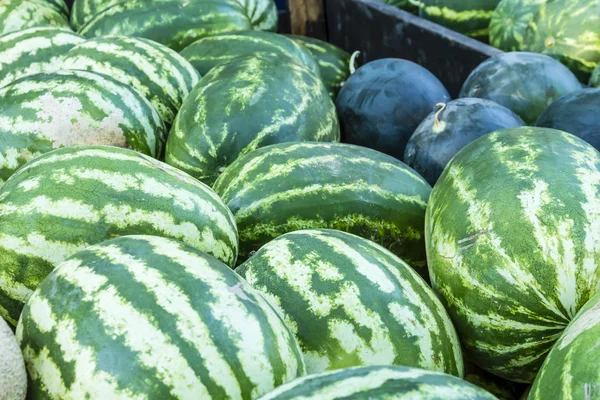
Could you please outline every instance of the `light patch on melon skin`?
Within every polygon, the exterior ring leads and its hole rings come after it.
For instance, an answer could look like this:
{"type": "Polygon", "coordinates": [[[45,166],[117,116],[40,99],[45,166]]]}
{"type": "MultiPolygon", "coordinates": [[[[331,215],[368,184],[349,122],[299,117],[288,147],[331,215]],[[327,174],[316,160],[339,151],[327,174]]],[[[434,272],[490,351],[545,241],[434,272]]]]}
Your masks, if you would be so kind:
{"type": "Polygon", "coordinates": [[[43,390],[54,398],[68,398],[68,390],[64,384],[62,374],[59,367],[54,360],[50,357],[48,348],[44,346],[37,354],[28,344],[23,351],[23,355],[31,381],[38,382],[42,381],[44,384],[43,390]]]}
{"type": "MultiPolygon", "coordinates": [[[[122,253],[117,246],[104,247],[98,246],[94,252],[100,256],[108,258],[112,264],[118,264],[123,265],[136,281],[142,283],[153,296],[160,307],[168,313],[177,319],[177,333],[185,340],[192,345],[203,359],[205,366],[212,381],[224,389],[228,396],[232,398],[241,398],[242,396],[239,385],[232,370],[211,337],[211,333],[209,328],[197,312],[202,310],[194,309],[188,296],[176,285],[165,280],[159,271],[146,265],[141,261],[127,254],[122,253]]],[[[202,397],[210,397],[210,393],[204,388],[205,392],[199,392],[195,395],[202,397]]]]}
{"type": "Polygon", "coordinates": [[[21,189],[25,192],[29,192],[29,191],[37,189],[40,185],[41,177],[36,177],[20,182],[18,186],[21,189]]]}
{"type": "Polygon", "coordinates": [[[205,226],[202,230],[194,224],[186,221],[177,223],[171,213],[160,211],[145,211],[123,204],[121,205],[109,204],[102,209],[102,214],[106,223],[112,224],[121,229],[124,229],[132,226],[149,224],[154,229],[169,237],[177,238],[199,249],[203,249],[219,259],[232,264],[235,257],[234,251],[229,244],[215,237],[213,231],[209,226],[205,226]]]}
{"type": "Polygon", "coordinates": [[[75,97],[67,98],[63,97],[55,98],[51,92],[47,92],[36,100],[31,102],[27,107],[38,109],[37,115],[40,121],[33,123],[33,129],[46,139],[50,140],[55,148],[74,145],[113,145],[121,147],[127,147],[127,140],[124,135],[121,125],[125,122],[123,110],[115,109],[98,123],[98,122],[83,111],[81,101],[75,97]]]}
{"type": "Polygon", "coordinates": [[[600,302],[599,302],[582,314],[577,316],[575,320],[570,324],[556,345],[557,350],[562,350],[567,347],[577,339],[580,335],[584,334],[595,327],[600,324],[600,302]]]}
{"type": "MultiPolygon", "coordinates": [[[[184,267],[187,273],[209,286],[209,291],[214,300],[206,305],[212,316],[222,324],[231,337],[236,337],[237,355],[246,376],[256,385],[254,392],[265,394],[274,388],[274,372],[268,356],[264,351],[268,346],[256,315],[249,313],[244,301],[231,291],[226,289],[230,287],[225,275],[217,269],[209,265],[206,259],[185,251],[175,242],[159,242],[154,239],[156,243],[154,249],[155,253],[167,256],[184,267]]],[[[255,298],[251,288],[241,287],[255,298]]],[[[280,328],[285,329],[284,325],[280,321],[280,328]]],[[[274,331],[275,337],[278,332],[274,331]]]]}
{"type": "MultiPolygon", "coordinates": [[[[32,290],[19,281],[14,279],[14,276],[9,275],[6,270],[0,270],[0,292],[2,292],[6,295],[11,298],[22,302],[26,302],[33,292],[32,290]]],[[[6,249],[3,242],[1,246],[0,244],[0,249],[6,249]]],[[[2,317],[7,317],[11,314],[6,314],[2,317]]]]}
{"type": "Polygon", "coordinates": [[[16,170],[21,164],[19,157],[27,161],[32,159],[40,155],[39,151],[33,153],[27,149],[20,149],[9,147],[11,148],[6,148],[0,151],[0,169],[5,169],[16,170]]]}
{"type": "Polygon", "coordinates": [[[53,264],[60,263],[73,254],[85,247],[87,243],[71,243],[56,241],[51,241],[41,234],[36,232],[31,232],[26,238],[13,236],[0,233],[0,242],[2,248],[16,253],[22,256],[36,258],[40,258],[53,264]]]}
{"type": "Polygon", "coordinates": [[[153,322],[153,318],[140,312],[118,293],[115,287],[111,285],[104,285],[108,278],[96,274],[91,268],[82,266],[75,269],[65,269],[63,264],[58,270],[60,276],[83,291],[83,300],[93,304],[93,309],[104,326],[106,334],[120,340],[136,354],[137,361],[146,368],[156,370],[156,377],[170,387],[173,395],[182,398],[192,398],[199,393],[206,393],[206,389],[180,352],[179,348],[173,344],[168,336],[157,328],[153,322]]]}
{"type": "Polygon", "coordinates": [[[557,296],[567,313],[566,318],[571,319],[577,311],[577,273],[578,266],[576,262],[575,247],[572,237],[573,220],[559,220],[558,216],[548,215],[544,208],[554,202],[548,191],[548,184],[540,180],[534,180],[532,191],[523,191],[517,196],[521,202],[523,212],[533,227],[533,232],[544,258],[548,264],[556,266],[556,288],[557,296]],[[546,221],[552,218],[559,228],[550,230],[547,227],[547,222],[541,223],[542,218],[546,221]]]}
{"type": "Polygon", "coordinates": [[[75,201],[71,199],[67,198],[57,200],[53,200],[43,195],[41,195],[31,199],[27,204],[16,205],[6,202],[0,204],[0,215],[8,215],[12,214],[25,215],[30,215],[35,214],[54,217],[58,218],[84,221],[90,224],[94,224],[99,222],[102,216],[100,213],[91,206],[80,201],[75,201]]]}
{"type": "MultiPolygon", "coordinates": [[[[143,155],[141,155],[142,159],[140,159],[140,155],[136,153],[118,153],[110,151],[110,149],[78,149],[76,152],[59,154],[49,154],[41,158],[33,160],[28,164],[29,170],[43,165],[68,162],[83,159],[103,159],[115,161],[125,161],[132,162],[136,164],[143,164],[143,155]]],[[[15,175],[19,175],[18,171],[15,175]]]]}
{"type": "Polygon", "coordinates": [[[49,301],[37,292],[28,300],[28,311],[27,315],[40,331],[44,333],[48,333],[55,328],[57,324],[56,315],[54,314],[49,301]]]}

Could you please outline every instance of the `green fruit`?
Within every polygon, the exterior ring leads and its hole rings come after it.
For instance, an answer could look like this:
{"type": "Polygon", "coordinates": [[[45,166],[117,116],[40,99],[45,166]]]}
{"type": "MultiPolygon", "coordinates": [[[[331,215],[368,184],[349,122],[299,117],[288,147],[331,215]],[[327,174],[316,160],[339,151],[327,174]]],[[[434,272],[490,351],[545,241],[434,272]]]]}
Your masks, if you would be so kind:
{"type": "Polygon", "coordinates": [[[419,10],[419,16],[432,21],[463,34],[482,40],[488,41],[488,29],[493,12],[498,4],[500,0],[421,0],[422,5],[419,10]]]}
{"type": "Polygon", "coordinates": [[[339,127],[335,107],[319,78],[309,70],[295,63],[292,59],[272,54],[261,53],[256,55],[239,57],[229,63],[219,65],[206,74],[186,100],[176,118],[167,141],[166,162],[186,172],[207,184],[212,184],[223,170],[240,156],[260,147],[276,143],[302,141],[339,141],[339,127]]]}
{"type": "Polygon", "coordinates": [[[129,86],[121,83],[107,76],[85,71],[67,71],[59,70],[51,73],[42,73],[25,77],[12,82],[0,90],[0,107],[2,111],[0,127],[0,182],[9,178],[17,168],[34,157],[59,147],[75,145],[109,145],[132,148],[145,154],[157,157],[161,154],[166,128],[155,110],[146,98],[129,86]]]}
{"type": "Polygon", "coordinates": [[[471,72],[461,89],[459,97],[463,98],[470,97],[488,99],[506,107],[518,115],[528,124],[533,125],[539,116],[550,104],[563,95],[580,90],[582,87],[576,76],[563,65],[549,56],[526,52],[510,52],[497,55],[483,62],[471,72]]]}
{"type": "Polygon", "coordinates": [[[40,285],[29,300],[20,318],[17,333],[31,379],[29,394],[32,398],[69,399],[82,398],[131,399],[247,399],[259,397],[280,385],[305,374],[301,353],[291,332],[267,301],[223,263],[207,254],[175,240],[151,236],[128,236],[107,241],[80,251],[59,265],[40,285]]]}
{"type": "Polygon", "coordinates": [[[526,32],[523,49],[528,51],[545,54],[557,59],[566,65],[583,82],[587,82],[591,74],[600,61],[600,0],[552,0],[543,5],[531,22],[526,32]]]}
{"type": "Polygon", "coordinates": [[[497,400],[494,396],[484,390],[451,375],[414,368],[387,366],[374,366],[368,367],[352,368],[313,375],[295,380],[276,389],[259,400],[333,400],[344,399],[367,400],[383,400],[387,399],[404,400],[497,400]]]}
{"type": "Polygon", "coordinates": [[[528,26],[539,9],[548,0],[501,0],[492,15],[489,30],[489,43],[493,46],[505,51],[521,51],[523,47],[524,36],[528,26]]]}
{"type": "Polygon", "coordinates": [[[590,145],[575,136],[553,129],[522,127],[497,131],[478,139],[466,147],[453,158],[432,191],[426,214],[427,257],[432,284],[451,316],[465,349],[467,358],[486,370],[504,378],[520,382],[532,382],[544,358],[575,314],[596,291],[600,284],[600,248],[596,244],[600,234],[600,207],[598,189],[600,178],[600,154],[590,145]]]}
{"type": "Polygon", "coordinates": [[[26,300],[42,280],[51,272],[55,265],[81,249],[114,237],[135,234],[149,234],[177,239],[208,253],[231,266],[235,265],[238,244],[237,231],[233,217],[225,205],[212,190],[184,173],[135,151],[106,146],[62,148],[38,157],[17,171],[0,190],[0,315],[14,326],[26,300]]]}
{"type": "Polygon", "coordinates": [[[312,55],[317,62],[319,67],[321,77],[332,99],[336,98],[339,91],[350,74],[350,61],[351,57],[349,53],[334,45],[311,37],[295,35],[287,35],[292,39],[304,46],[312,55]]]}
{"type": "Polygon", "coordinates": [[[371,149],[345,144],[305,143],[286,143],[261,148],[240,158],[224,171],[213,187],[234,213],[240,234],[240,256],[242,260],[271,240],[285,233],[301,229],[324,228],[349,232],[376,242],[396,254],[426,278],[427,274],[424,240],[424,215],[431,188],[418,174],[397,159],[371,149]]]}
{"type": "Polygon", "coordinates": [[[69,30],[68,15],[64,12],[67,8],[63,0],[54,0],[50,2],[47,0],[3,0],[0,4],[0,35],[4,35],[8,33],[35,27],[61,27],[69,30]]]}
{"type": "Polygon", "coordinates": [[[300,343],[308,373],[313,373],[356,366],[377,365],[396,365],[417,367],[459,376],[463,376],[463,361],[458,337],[447,313],[429,286],[411,267],[382,247],[370,241],[348,233],[324,229],[297,231],[280,236],[267,244],[235,271],[266,297],[280,313],[300,343]]]}
{"type": "Polygon", "coordinates": [[[263,52],[291,58],[299,64],[319,75],[319,71],[316,61],[309,52],[295,42],[282,35],[270,32],[248,30],[236,32],[224,33],[203,38],[193,43],[179,53],[187,60],[203,75],[207,74],[210,70],[219,64],[230,62],[233,58],[241,56],[248,56],[263,52]]]}
{"type": "Polygon", "coordinates": [[[251,29],[274,30],[277,24],[277,16],[275,6],[271,0],[187,0],[183,2],[179,0],[132,0],[123,1],[101,11],[88,20],[86,24],[79,28],[78,33],[89,38],[108,35],[135,36],[147,38],[168,46],[177,51],[181,50],[197,40],[203,37],[225,32],[251,29]],[[257,7],[249,9],[245,7],[257,7]]]}
{"type": "Polygon", "coordinates": [[[12,330],[2,317],[0,317],[0,387],[2,390],[2,394],[1,398],[4,400],[25,400],[27,391],[27,375],[23,358],[19,345],[12,330]]]}
{"type": "Polygon", "coordinates": [[[574,318],[554,346],[548,355],[538,374],[528,397],[531,400],[538,400],[554,398],[567,399],[594,399],[600,395],[600,349],[598,345],[600,334],[600,294],[597,294],[588,301],[574,318]]]}
{"type": "Polygon", "coordinates": [[[41,27],[35,27],[13,32],[0,37],[0,88],[21,77],[42,72],[50,72],[59,68],[63,57],[72,47],[85,41],[84,38],[65,28],[41,27]]]}
{"type": "Polygon", "coordinates": [[[200,79],[198,72],[182,57],[174,51],[165,46],[147,39],[121,36],[112,36],[91,39],[71,49],[65,57],[62,68],[92,71],[110,76],[121,82],[134,88],[146,97],[158,112],[162,120],[168,125],[172,123],[183,101],[200,79]]]}

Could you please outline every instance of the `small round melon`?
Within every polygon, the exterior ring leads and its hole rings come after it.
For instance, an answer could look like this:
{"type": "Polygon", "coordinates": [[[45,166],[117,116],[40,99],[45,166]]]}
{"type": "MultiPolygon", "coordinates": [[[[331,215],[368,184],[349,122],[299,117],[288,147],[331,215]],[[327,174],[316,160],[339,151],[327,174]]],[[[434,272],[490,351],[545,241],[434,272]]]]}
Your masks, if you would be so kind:
{"type": "Polygon", "coordinates": [[[24,362],[21,350],[13,332],[9,326],[1,316],[0,319],[0,400],[21,400],[25,399],[27,388],[27,376],[24,362]]]}

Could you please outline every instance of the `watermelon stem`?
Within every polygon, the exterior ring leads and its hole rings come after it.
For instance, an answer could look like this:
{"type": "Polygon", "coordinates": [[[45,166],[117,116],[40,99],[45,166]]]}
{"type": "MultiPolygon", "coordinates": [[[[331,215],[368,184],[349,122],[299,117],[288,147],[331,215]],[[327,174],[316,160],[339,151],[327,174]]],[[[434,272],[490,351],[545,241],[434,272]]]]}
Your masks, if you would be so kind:
{"type": "Polygon", "coordinates": [[[435,109],[439,107],[439,109],[435,114],[433,132],[438,133],[444,130],[446,125],[447,124],[443,121],[439,121],[439,116],[441,113],[446,107],[446,103],[438,103],[435,105],[435,109]]]}
{"type": "Polygon", "coordinates": [[[355,73],[356,69],[356,58],[362,53],[359,51],[355,51],[351,56],[349,66],[350,73],[351,75],[355,73]]]}

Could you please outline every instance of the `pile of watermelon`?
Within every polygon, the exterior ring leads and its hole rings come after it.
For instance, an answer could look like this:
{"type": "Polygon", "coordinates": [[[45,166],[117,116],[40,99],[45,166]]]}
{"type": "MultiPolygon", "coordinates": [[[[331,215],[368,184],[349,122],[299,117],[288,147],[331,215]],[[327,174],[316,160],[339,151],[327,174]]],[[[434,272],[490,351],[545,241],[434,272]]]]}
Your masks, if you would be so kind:
{"type": "MultiPolygon", "coordinates": [[[[379,59],[357,67],[349,52],[317,39],[275,33],[277,14],[273,0],[76,0],[71,10],[62,0],[0,0],[0,395],[0,399],[341,399],[500,399],[599,398],[600,389],[600,90],[582,85],[598,62],[593,34],[581,25],[594,18],[594,1],[531,3],[529,29],[540,34],[552,26],[566,36],[554,38],[563,58],[546,51],[511,51],[489,59],[472,71],[455,100],[436,76],[418,64],[399,58],[379,59]],[[580,46],[575,46],[564,15],[575,18],[580,10],[580,46]]],[[[411,1],[399,3],[439,19],[449,18],[476,37],[486,35],[493,1],[411,1]],[[457,8],[470,3],[470,14],[457,8]]],[[[517,9],[503,0],[495,12],[517,9]]],[[[600,83],[600,69],[590,82],[600,83]]]]}

